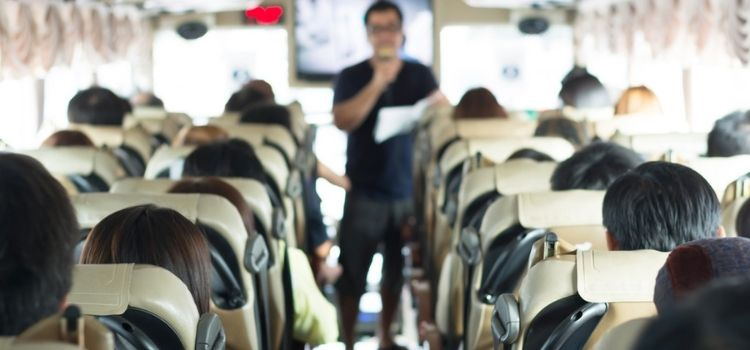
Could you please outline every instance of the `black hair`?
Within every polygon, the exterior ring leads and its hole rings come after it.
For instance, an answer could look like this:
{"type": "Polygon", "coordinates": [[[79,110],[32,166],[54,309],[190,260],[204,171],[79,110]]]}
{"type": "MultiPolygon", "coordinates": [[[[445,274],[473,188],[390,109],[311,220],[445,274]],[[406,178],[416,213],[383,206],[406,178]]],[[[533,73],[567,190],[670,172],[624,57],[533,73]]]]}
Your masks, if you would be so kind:
{"type": "Polygon", "coordinates": [[[735,224],[735,228],[737,236],[743,237],[750,238],[750,200],[745,200],[737,214],[735,224]]]}
{"type": "Polygon", "coordinates": [[[740,112],[742,111],[736,111],[716,121],[713,128],[708,135],[708,145],[707,155],[710,157],[728,157],[743,154],[750,154],[750,111],[740,112]]]}
{"type": "Polygon", "coordinates": [[[619,177],[644,162],[642,158],[632,150],[610,142],[595,142],[576,152],[569,158],[559,164],[554,171],[551,178],[551,186],[553,190],[587,189],[592,190],[605,190],[619,177]]]}
{"type": "Polygon", "coordinates": [[[394,3],[390,1],[385,0],[381,0],[373,3],[366,11],[363,19],[365,25],[369,25],[368,24],[369,17],[372,12],[395,11],[399,19],[399,23],[403,23],[403,14],[400,8],[394,3]]]}
{"type": "Polygon", "coordinates": [[[251,145],[242,139],[233,139],[216,141],[199,147],[189,154],[185,160],[182,177],[212,176],[225,177],[240,177],[258,180],[262,183],[266,183],[266,176],[262,164],[255,153],[251,145]]]}
{"type": "Polygon", "coordinates": [[[634,348],[638,350],[723,350],[750,349],[750,305],[747,301],[747,297],[750,293],[750,281],[746,278],[731,278],[716,281],[688,298],[685,302],[661,314],[644,328],[634,348]]]}
{"type": "Polygon", "coordinates": [[[566,140],[576,147],[579,148],[590,142],[584,126],[577,122],[564,117],[553,117],[551,118],[546,118],[540,121],[539,122],[533,136],[561,137],[566,140]]]}
{"type": "Polygon", "coordinates": [[[79,91],[70,101],[68,105],[68,120],[72,123],[83,124],[102,125],[121,126],[125,115],[130,107],[128,103],[106,88],[98,87],[92,87],[85,90],[79,91]]]}
{"type": "Polygon", "coordinates": [[[530,159],[538,162],[549,161],[554,161],[554,159],[546,153],[540,152],[534,149],[528,148],[523,148],[516,151],[509,156],[506,161],[517,159],[530,159]]]}
{"type": "Polygon", "coordinates": [[[250,87],[244,87],[234,93],[233,93],[225,105],[225,112],[240,112],[247,108],[260,103],[267,102],[268,100],[268,96],[254,88],[250,87]]]}
{"type": "Polygon", "coordinates": [[[593,108],[608,107],[612,105],[611,97],[602,83],[594,76],[584,70],[567,77],[563,82],[559,95],[565,105],[577,108],[593,108]]]}
{"type": "Polygon", "coordinates": [[[72,205],[64,189],[39,162],[27,156],[0,152],[0,230],[0,323],[0,336],[11,336],[19,334],[30,326],[59,311],[62,303],[72,284],[73,252],[79,237],[76,216],[72,205]]]}
{"type": "Polygon", "coordinates": [[[670,251],[680,244],[699,239],[715,237],[720,226],[720,207],[718,198],[711,186],[701,175],[686,166],[664,162],[646,162],[619,178],[609,187],[604,198],[602,213],[604,224],[621,250],[655,249],[661,251],[670,251]]]}
{"type": "Polygon", "coordinates": [[[254,105],[247,108],[243,111],[240,118],[240,122],[243,123],[271,124],[280,125],[291,131],[292,127],[291,114],[288,109],[284,106],[273,103],[262,103],[260,104],[254,105]]]}

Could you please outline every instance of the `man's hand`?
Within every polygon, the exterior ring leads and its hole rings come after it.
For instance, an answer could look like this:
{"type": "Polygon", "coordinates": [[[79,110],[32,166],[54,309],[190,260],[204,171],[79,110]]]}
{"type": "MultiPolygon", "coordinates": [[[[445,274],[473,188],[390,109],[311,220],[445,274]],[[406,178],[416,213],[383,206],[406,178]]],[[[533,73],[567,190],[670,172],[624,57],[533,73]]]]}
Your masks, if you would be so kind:
{"type": "Polygon", "coordinates": [[[373,75],[373,82],[384,89],[386,87],[390,84],[395,81],[403,65],[403,60],[394,57],[389,59],[378,59],[376,58],[372,60],[372,64],[374,72],[373,75]]]}

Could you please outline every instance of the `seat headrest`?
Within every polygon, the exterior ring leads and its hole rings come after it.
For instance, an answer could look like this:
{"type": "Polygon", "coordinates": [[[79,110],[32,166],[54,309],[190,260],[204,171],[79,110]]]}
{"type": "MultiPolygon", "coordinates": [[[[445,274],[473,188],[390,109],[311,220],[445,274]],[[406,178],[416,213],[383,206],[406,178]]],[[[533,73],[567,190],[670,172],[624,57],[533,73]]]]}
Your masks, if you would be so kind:
{"type": "Polygon", "coordinates": [[[200,194],[168,194],[156,195],[134,194],[104,193],[93,193],[89,194],[80,194],[71,198],[73,204],[76,211],[79,224],[82,228],[92,228],[103,219],[107,216],[119,210],[137,205],[152,204],[163,207],[170,208],[177,211],[191,221],[195,222],[198,217],[200,194]]]}
{"type": "Polygon", "coordinates": [[[81,345],[85,344],[86,349],[99,350],[107,350],[114,349],[114,338],[112,333],[108,328],[93,317],[82,315],[78,306],[68,305],[65,310],[48,317],[34,324],[15,337],[0,337],[0,349],[66,349],[70,346],[74,349],[81,349],[77,344],[82,340],[81,345]],[[71,335],[68,328],[69,322],[74,322],[71,335]]]}
{"type": "Polygon", "coordinates": [[[239,124],[240,117],[240,113],[236,112],[227,112],[223,114],[223,115],[209,119],[209,124],[218,126],[223,127],[233,127],[239,124]]]}
{"type": "Polygon", "coordinates": [[[554,162],[539,162],[528,159],[514,159],[495,166],[495,185],[498,192],[506,195],[531,192],[536,192],[549,191],[551,186],[550,179],[558,163],[554,162]]]}
{"type": "Polygon", "coordinates": [[[734,237],[738,235],[736,228],[736,224],[738,215],[740,210],[748,198],[738,198],[725,205],[722,209],[722,224],[724,228],[727,237],[734,237]]]}
{"type": "Polygon", "coordinates": [[[144,162],[144,164],[147,164],[153,152],[151,135],[142,125],[137,125],[124,131],[122,144],[135,150],[144,162]]]}
{"type": "Polygon", "coordinates": [[[109,185],[113,184],[116,180],[125,176],[125,172],[114,155],[107,150],[83,146],[68,146],[64,147],[43,148],[18,152],[32,157],[39,160],[51,174],[60,176],[75,175],[97,175],[109,185]]]}
{"type": "Polygon", "coordinates": [[[703,176],[717,193],[718,198],[722,198],[724,194],[725,189],[733,182],[744,175],[750,173],[750,155],[739,155],[731,157],[704,157],[691,159],[685,164],[703,176]]]}
{"type": "Polygon", "coordinates": [[[651,250],[621,251],[577,250],[576,257],[577,290],[583,299],[590,302],[652,302],[656,276],[659,270],[663,265],[669,253],[651,250]]]}
{"type": "MultiPolygon", "coordinates": [[[[258,220],[267,232],[270,232],[272,219],[272,207],[268,195],[264,186],[258,181],[253,179],[237,178],[221,178],[239,191],[258,220]]],[[[126,178],[115,183],[110,190],[111,193],[124,194],[145,194],[156,195],[165,194],[178,181],[167,179],[152,179],[126,178]]]]}
{"type": "Polygon", "coordinates": [[[646,134],[683,133],[690,129],[684,119],[652,114],[633,114],[618,116],[613,118],[596,121],[594,125],[596,134],[603,138],[609,139],[616,131],[627,135],[646,134]]]}
{"type": "Polygon", "coordinates": [[[120,126],[108,126],[84,124],[72,123],[69,125],[69,129],[81,131],[89,137],[95,145],[99,146],[118,147],[123,143],[124,137],[124,129],[120,126]]]}
{"type": "Polygon", "coordinates": [[[263,145],[257,145],[253,147],[256,155],[260,161],[265,171],[278,186],[282,195],[287,186],[287,180],[289,176],[289,168],[284,157],[280,152],[280,151],[269,146],[263,145]]]}
{"type": "Polygon", "coordinates": [[[517,150],[524,148],[531,148],[549,155],[558,161],[566,159],[572,155],[574,151],[574,147],[567,141],[561,138],[553,137],[533,137],[531,138],[482,139],[466,139],[455,142],[446,149],[440,161],[440,168],[442,173],[445,174],[470,157],[478,153],[495,163],[504,163],[510,155],[517,150]]]}
{"type": "MultiPolygon", "coordinates": [[[[155,179],[163,171],[170,168],[174,165],[187,157],[196,147],[194,146],[185,146],[171,147],[167,145],[161,145],[154,153],[150,160],[149,160],[145,171],[144,178],[151,179],[155,179]]],[[[180,175],[182,169],[179,169],[180,175]]]]}
{"type": "Polygon", "coordinates": [[[530,193],[518,194],[518,212],[520,224],[528,228],[548,228],[558,226],[593,226],[602,224],[602,207],[605,191],[575,190],[561,191],[530,193]]]}
{"type": "Polygon", "coordinates": [[[74,266],[72,287],[68,297],[68,302],[79,306],[84,314],[97,316],[122,315],[129,308],[143,310],[163,320],[177,334],[185,348],[192,348],[195,343],[196,329],[199,318],[197,307],[187,286],[177,277],[164,268],[148,265],[124,264],[88,264],[74,266]]]}
{"type": "Polygon", "coordinates": [[[478,138],[476,139],[491,138],[501,138],[509,137],[522,138],[533,137],[537,124],[536,122],[520,120],[493,118],[478,118],[474,119],[468,118],[455,121],[458,136],[469,139],[478,138]]]}
{"type": "Polygon", "coordinates": [[[291,133],[291,131],[280,125],[268,124],[238,124],[226,129],[230,137],[239,138],[245,140],[256,148],[256,146],[271,143],[277,146],[283,151],[286,158],[292,161],[295,159],[297,146],[291,133]]]}
{"type": "Polygon", "coordinates": [[[617,133],[613,136],[612,141],[637,152],[641,154],[646,154],[652,156],[660,156],[666,152],[671,150],[685,155],[694,156],[705,154],[707,150],[707,134],[703,133],[677,133],[629,135],[617,133]]]}

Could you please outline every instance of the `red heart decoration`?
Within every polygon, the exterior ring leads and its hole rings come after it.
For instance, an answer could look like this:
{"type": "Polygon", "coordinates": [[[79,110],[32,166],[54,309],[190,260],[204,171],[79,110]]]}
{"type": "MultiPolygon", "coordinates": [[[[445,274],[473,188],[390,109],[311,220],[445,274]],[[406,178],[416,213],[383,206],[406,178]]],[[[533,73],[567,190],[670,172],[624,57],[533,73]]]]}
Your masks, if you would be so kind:
{"type": "Polygon", "coordinates": [[[280,6],[274,6],[265,7],[261,6],[246,10],[245,14],[247,19],[254,19],[258,24],[265,25],[272,25],[278,23],[283,13],[283,8],[280,6]]]}

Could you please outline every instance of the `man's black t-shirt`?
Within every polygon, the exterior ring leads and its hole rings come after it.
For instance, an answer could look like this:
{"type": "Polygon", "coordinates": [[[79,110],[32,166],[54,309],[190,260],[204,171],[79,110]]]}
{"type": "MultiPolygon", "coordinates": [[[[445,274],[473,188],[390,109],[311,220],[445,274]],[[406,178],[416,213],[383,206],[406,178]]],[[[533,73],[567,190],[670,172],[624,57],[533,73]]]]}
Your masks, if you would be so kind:
{"type": "MultiPolygon", "coordinates": [[[[412,194],[412,176],[411,172],[412,152],[412,138],[410,134],[394,136],[380,144],[374,143],[373,130],[380,107],[412,105],[438,88],[435,78],[429,68],[417,62],[405,60],[397,78],[380,97],[362,124],[348,135],[346,172],[352,183],[353,191],[375,199],[394,200],[409,198],[412,194]]],[[[342,102],[353,97],[370,82],[374,70],[367,60],[343,70],[337,77],[334,92],[334,104],[342,102]]]]}

